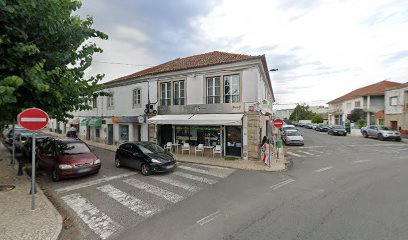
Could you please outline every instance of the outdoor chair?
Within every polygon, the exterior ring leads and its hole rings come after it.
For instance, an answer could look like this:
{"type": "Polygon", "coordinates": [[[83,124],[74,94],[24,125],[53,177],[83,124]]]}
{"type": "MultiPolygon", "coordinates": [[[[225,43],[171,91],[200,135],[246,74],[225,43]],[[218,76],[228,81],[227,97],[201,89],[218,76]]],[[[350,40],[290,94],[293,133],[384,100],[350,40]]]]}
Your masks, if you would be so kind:
{"type": "Polygon", "coordinates": [[[197,153],[197,152],[201,152],[203,157],[204,152],[204,145],[202,144],[197,144],[199,145],[195,147],[195,157],[197,153]]]}
{"type": "Polygon", "coordinates": [[[189,143],[184,143],[182,147],[182,155],[184,155],[184,151],[188,151],[190,156],[190,147],[189,143]]]}
{"type": "Polygon", "coordinates": [[[164,150],[167,150],[171,152],[172,150],[172,143],[171,142],[167,142],[166,146],[165,144],[164,146],[164,150]]]}
{"type": "Polygon", "coordinates": [[[216,145],[213,149],[213,159],[215,155],[218,154],[219,154],[221,158],[222,153],[222,150],[221,145],[216,145]]]}

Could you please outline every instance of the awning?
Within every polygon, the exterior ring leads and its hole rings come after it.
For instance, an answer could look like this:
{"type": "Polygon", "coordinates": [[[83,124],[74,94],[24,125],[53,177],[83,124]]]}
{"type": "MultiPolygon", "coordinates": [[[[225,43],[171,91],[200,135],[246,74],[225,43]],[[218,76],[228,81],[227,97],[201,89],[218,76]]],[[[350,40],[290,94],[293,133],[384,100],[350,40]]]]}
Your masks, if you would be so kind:
{"type": "Polygon", "coordinates": [[[102,125],[102,119],[94,118],[92,119],[90,119],[88,123],[88,126],[99,127],[102,125]]]}
{"type": "Polygon", "coordinates": [[[81,122],[81,126],[88,126],[89,120],[91,119],[82,119],[81,122]]]}
{"type": "Polygon", "coordinates": [[[159,115],[152,118],[148,119],[148,123],[157,124],[163,124],[184,125],[217,125],[238,126],[242,125],[242,120],[243,114],[196,114],[194,115],[159,115]]]}

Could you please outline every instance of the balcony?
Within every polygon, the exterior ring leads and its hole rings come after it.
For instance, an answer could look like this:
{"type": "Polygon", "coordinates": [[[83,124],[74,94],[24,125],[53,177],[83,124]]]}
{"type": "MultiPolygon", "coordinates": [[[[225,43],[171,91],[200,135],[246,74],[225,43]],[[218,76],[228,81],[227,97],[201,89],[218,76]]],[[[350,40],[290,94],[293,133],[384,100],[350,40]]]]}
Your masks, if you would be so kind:
{"type": "Polygon", "coordinates": [[[175,114],[212,114],[221,113],[225,114],[232,113],[245,113],[244,103],[222,103],[218,104],[202,104],[180,105],[158,106],[158,115],[175,114]]]}

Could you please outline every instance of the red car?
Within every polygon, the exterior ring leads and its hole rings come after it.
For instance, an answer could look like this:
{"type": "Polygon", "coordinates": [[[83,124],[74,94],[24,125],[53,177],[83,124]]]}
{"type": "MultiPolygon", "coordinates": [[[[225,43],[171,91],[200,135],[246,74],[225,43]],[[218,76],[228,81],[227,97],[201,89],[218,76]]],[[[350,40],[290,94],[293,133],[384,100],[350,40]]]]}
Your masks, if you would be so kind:
{"type": "Polygon", "coordinates": [[[97,155],[90,149],[86,143],[78,139],[69,139],[47,139],[46,141],[42,142],[37,151],[37,167],[51,170],[52,181],[58,181],[64,178],[68,178],[75,177],[97,173],[99,172],[101,166],[101,162],[97,155]]]}

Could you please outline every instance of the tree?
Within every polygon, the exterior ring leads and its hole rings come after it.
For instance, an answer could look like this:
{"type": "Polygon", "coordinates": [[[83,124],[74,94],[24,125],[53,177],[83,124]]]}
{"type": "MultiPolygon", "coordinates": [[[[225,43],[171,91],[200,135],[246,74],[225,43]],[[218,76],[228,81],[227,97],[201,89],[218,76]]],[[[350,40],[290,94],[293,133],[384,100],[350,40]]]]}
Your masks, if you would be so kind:
{"type": "Polygon", "coordinates": [[[324,121],[323,117],[317,114],[315,114],[312,118],[312,123],[323,123],[323,119],[324,121]]]}
{"type": "Polygon", "coordinates": [[[308,106],[306,105],[300,105],[298,104],[295,108],[292,114],[290,115],[289,119],[293,121],[304,120],[311,120],[314,115],[315,114],[311,111],[310,111],[308,106]]]}
{"type": "Polygon", "coordinates": [[[14,122],[17,114],[25,108],[36,107],[45,110],[51,117],[61,121],[69,117],[69,111],[90,109],[89,102],[95,95],[106,95],[101,89],[99,82],[104,76],[99,74],[86,79],[84,72],[91,64],[93,53],[101,53],[102,49],[97,47],[95,43],[91,42],[91,38],[107,39],[107,35],[102,32],[92,28],[93,20],[89,15],[86,19],[82,19],[74,12],[81,7],[81,2],[73,0],[26,0],[10,1],[0,0],[0,107],[1,111],[0,122],[14,122]]]}
{"type": "Polygon", "coordinates": [[[366,114],[364,111],[365,110],[359,109],[353,109],[349,115],[348,114],[348,119],[353,122],[358,122],[360,120],[365,118],[366,114]]]}

